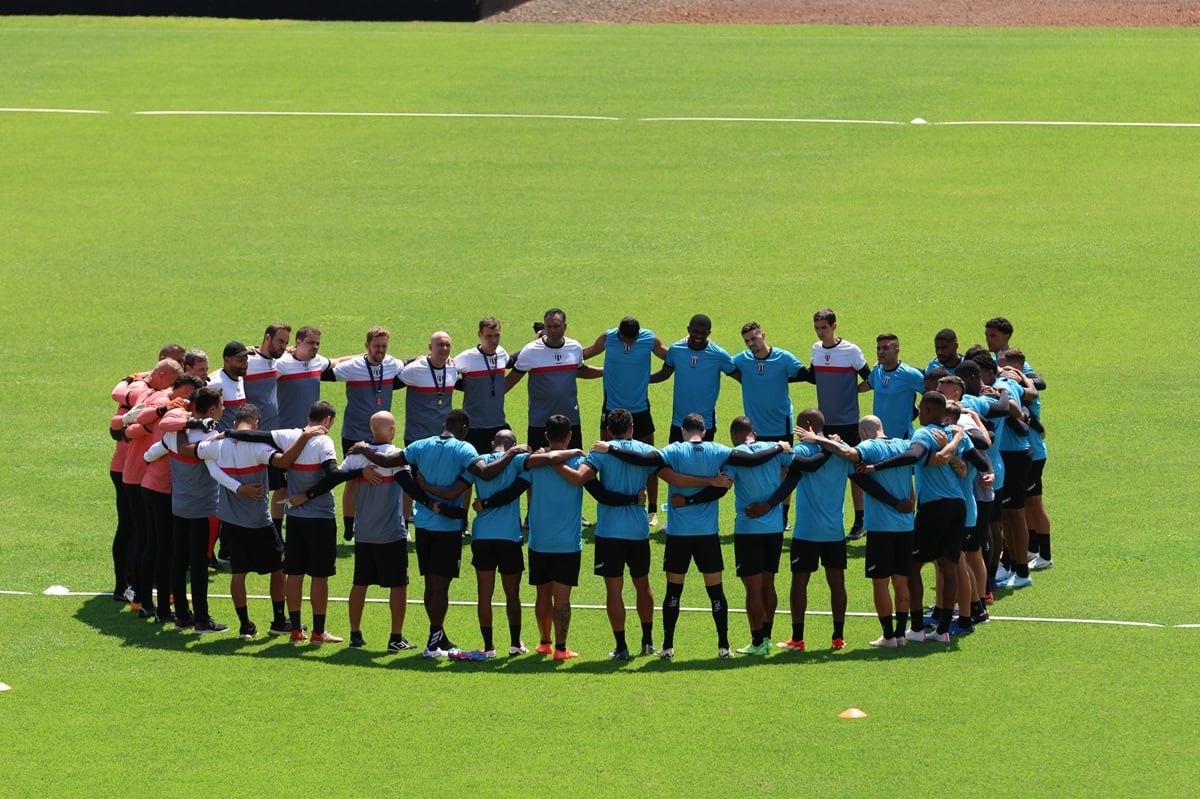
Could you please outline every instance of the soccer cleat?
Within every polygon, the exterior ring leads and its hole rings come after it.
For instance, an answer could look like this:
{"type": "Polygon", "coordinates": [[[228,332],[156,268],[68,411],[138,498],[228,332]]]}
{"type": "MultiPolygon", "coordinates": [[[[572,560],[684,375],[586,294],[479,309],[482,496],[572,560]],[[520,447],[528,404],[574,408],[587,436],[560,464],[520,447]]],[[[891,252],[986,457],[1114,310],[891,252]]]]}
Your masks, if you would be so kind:
{"type": "Polygon", "coordinates": [[[899,645],[896,638],[889,638],[882,636],[870,642],[870,646],[880,648],[889,648],[894,649],[899,647],[899,645]]]}
{"type": "Polygon", "coordinates": [[[949,631],[951,635],[960,636],[970,635],[975,631],[973,626],[967,627],[960,625],[957,619],[950,625],[949,631]]]}
{"type": "Polygon", "coordinates": [[[995,580],[998,586],[1002,586],[1014,573],[1001,564],[997,566],[995,574],[995,580]]]}
{"type": "Polygon", "coordinates": [[[718,647],[718,659],[727,659],[732,657],[732,650],[728,647],[718,647]]]}
{"type": "Polygon", "coordinates": [[[195,617],[189,614],[188,616],[176,619],[174,626],[174,631],[181,632],[190,631],[195,625],[195,617]]]}
{"type": "Polygon", "coordinates": [[[422,653],[422,657],[428,659],[444,658],[450,656],[450,651],[435,647],[433,648],[427,648],[422,653]]]}
{"type": "Polygon", "coordinates": [[[942,633],[935,632],[933,633],[925,633],[925,641],[930,642],[947,644],[951,643],[951,636],[949,631],[942,633]]]}
{"type": "Polygon", "coordinates": [[[131,599],[129,609],[132,612],[140,612],[142,605],[138,602],[131,599]]]}
{"type": "Polygon", "coordinates": [[[1026,563],[1031,563],[1034,559],[1038,557],[1040,553],[1037,551],[1026,551],[1026,563]]]}
{"type": "Polygon", "coordinates": [[[365,640],[360,633],[351,632],[348,646],[352,648],[361,648],[365,647],[365,640]]]}
{"type": "Polygon", "coordinates": [[[194,629],[196,634],[204,634],[224,632],[228,630],[228,626],[217,622],[210,617],[202,621],[197,621],[194,629]]]}
{"type": "Polygon", "coordinates": [[[641,648],[641,655],[646,656],[651,656],[656,654],[657,650],[652,644],[648,643],[644,643],[641,648]]]}
{"type": "Polygon", "coordinates": [[[668,660],[673,659],[675,653],[673,647],[665,647],[656,653],[659,658],[668,660]]]}
{"type": "Polygon", "coordinates": [[[579,654],[568,648],[563,650],[555,649],[553,657],[554,661],[559,661],[571,659],[579,657],[579,654]]]}
{"type": "Polygon", "coordinates": [[[972,623],[975,625],[990,623],[990,614],[985,610],[979,614],[972,614],[972,623]]]}
{"type": "Polygon", "coordinates": [[[402,651],[415,649],[416,647],[401,635],[399,639],[394,639],[389,641],[387,651],[390,653],[397,653],[402,651]]]}
{"type": "Polygon", "coordinates": [[[925,642],[931,639],[924,630],[919,630],[907,629],[904,634],[905,641],[920,642],[925,642]]]}
{"type": "Polygon", "coordinates": [[[756,645],[752,643],[740,648],[736,650],[738,654],[760,656],[766,656],[770,650],[770,643],[764,639],[760,644],[756,645]]]}
{"type": "Polygon", "coordinates": [[[138,611],[138,617],[141,619],[155,619],[157,616],[157,612],[155,606],[151,605],[145,605],[144,603],[138,611]]]}
{"type": "Polygon", "coordinates": [[[659,521],[657,512],[654,512],[649,515],[648,520],[649,526],[654,527],[658,525],[659,521]]]}
{"type": "Polygon", "coordinates": [[[168,613],[167,615],[163,616],[156,614],[153,619],[153,623],[162,625],[169,624],[174,625],[177,621],[177,616],[173,613],[168,613]]]}
{"type": "Polygon", "coordinates": [[[790,639],[786,641],[777,643],[776,646],[779,648],[787,649],[792,651],[801,652],[805,651],[805,644],[804,640],[798,640],[790,639]]]}
{"type": "Polygon", "coordinates": [[[257,635],[257,626],[252,622],[247,622],[240,625],[239,632],[239,637],[243,640],[253,640],[257,635]]]}
{"type": "Polygon", "coordinates": [[[1023,577],[1014,573],[1008,580],[1003,583],[1002,587],[1010,589],[1018,589],[1033,586],[1033,581],[1029,576],[1023,577]]]}
{"type": "Polygon", "coordinates": [[[495,650],[476,650],[468,651],[459,649],[455,649],[449,652],[449,657],[454,660],[465,661],[480,661],[490,659],[495,657],[495,650]]]}
{"type": "Polygon", "coordinates": [[[508,652],[509,656],[516,656],[529,653],[529,651],[523,641],[519,641],[516,645],[510,645],[508,652]]]}
{"type": "Polygon", "coordinates": [[[840,638],[833,638],[831,642],[832,649],[837,650],[841,650],[846,647],[846,643],[844,639],[840,638]]]}
{"type": "Polygon", "coordinates": [[[332,634],[326,630],[319,633],[313,633],[310,639],[310,643],[314,645],[333,644],[343,643],[345,639],[332,634]]]}
{"type": "Polygon", "coordinates": [[[1029,562],[1029,568],[1034,571],[1041,571],[1053,568],[1053,560],[1042,558],[1039,554],[1029,562]]]}
{"type": "Polygon", "coordinates": [[[301,644],[306,643],[308,639],[303,630],[292,629],[289,635],[289,642],[295,644],[301,644]]]}
{"type": "Polygon", "coordinates": [[[539,643],[535,648],[535,653],[544,655],[551,654],[555,651],[553,645],[549,643],[539,643]]]}
{"type": "MultiPolygon", "coordinates": [[[[268,634],[273,636],[288,635],[291,633],[293,628],[289,619],[281,619],[273,622],[268,631],[268,634]]],[[[306,631],[308,626],[301,624],[300,631],[306,631]]]]}
{"type": "Polygon", "coordinates": [[[984,597],[985,604],[989,605],[994,603],[994,596],[992,592],[988,591],[984,597]]]}
{"type": "Polygon", "coordinates": [[[627,661],[631,658],[628,649],[616,649],[609,652],[608,657],[613,660],[623,661],[627,661]]]}
{"type": "Polygon", "coordinates": [[[585,517],[581,517],[580,523],[582,528],[589,528],[592,526],[592,522],[585,517]]]}
{"type": "Polygon", "coordinates": [[[854,541],[862,539],[865,536],[866,532],[859,523],[854,523],[845,539],[849,541],[854,541]]]}

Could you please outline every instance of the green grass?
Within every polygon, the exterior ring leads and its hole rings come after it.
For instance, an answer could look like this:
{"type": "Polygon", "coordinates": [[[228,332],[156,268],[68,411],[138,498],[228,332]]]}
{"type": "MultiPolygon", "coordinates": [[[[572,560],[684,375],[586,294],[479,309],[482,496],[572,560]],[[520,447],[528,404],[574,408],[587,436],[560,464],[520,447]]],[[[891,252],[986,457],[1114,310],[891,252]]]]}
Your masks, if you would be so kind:
{"type": "MultiPolygon", "coordinates": [[[[211,21],[7,18],[0,23],[0,106],[99,109],[105,116],[0,114],[0,276],[0,452],[4,452],[0,588],[36,594],[0,597],[0,699],[8,770],[0,796],[92,794],[120,784],[128,793],[254,795],[326,773],[328,793],[477,789],[511,795],[555,785],[583,795],[678,790],[705,796],[739,789],[857,796],[891,790],[956,796],[1005,787],[1035,795],[1184,794],[1194,777],[1197,631],[1168,626],[1200,622],[1193,581],[1200,559],[1191,489],[1196,381],[1185,349],[1196,329],[1200,148],[1197,129],[802,125],[643,121],[674,116],[1200,122],[1200,68],[1194,31],[378,25],[211,21]],[[811,654],[717,663],[707,613],[684,615],[677,662],[607,663],[608,627],[600,610],[576,610],[571,643],[586,656],[562,668],[532,658],[470,666],[382,656],[385,608],[371,604],[364,627],[374,651],[298,651],[279,643],[186,638],[140,625],[106,598],[36,596],[51,583],[104,592],[113,519],[105,426],[110,386],[171,339],[217,354],[230,337],[253,342],[269,320],[321,326],[326,354],[357,352],[367,326],[389,325],[396,354],[421,352],[432,329],[446,328],[465,349],[481,315],[500,315],[513,352],[546,307],[566,308],[572,335],[587,342],[629,312],[672,340],[695,311],[714,317],[714,339],[734,351],[742,322],[756,318],[772,342],[807,359],[813,309],[837,308],[841,333],[868,351],[877,332],[897,332],[907,361],[924,366],[935,330],[951,325],[968,344],[997,313],[1014,320],[1017,341],[1051,384],[1045,401],[1052,456],[1047,482],[1059,567],[995,606],[998,615],[1121,619],[1169,625],[1150,629],[999,621],[951,650],[869,651],[875,621],[853,616],[845,653],[824,651],[828,616],[809,618],[811,654]],[[168,109],[436,112],[607,115],[616,121],[411,118],[145,117],[132,112],[168,109]],[[870,714],[859,722],[836,718],[851,705],[870,714]]],[[[871,610],[858,547],[852,547],[850,610],[871,610]]],[[[593,433],[601,396],[595,383],[581,389],[585,432],[593,433]]],[[[453,607],[448,629],[474,642],[474,610],[453,607]]],[[[655,386],[650,397],[664,439],[670,386],[655,386]]],[[[736,386],[726,384],[718,414],[726,422],[741,409],[736,386]]],[[[601,587],[585,573],[576,601],[599,605],[601,587]]],[[[524,390],[511,394],[509,421],[524,429],[524,390]]],[[[332,593],[345,596],[351,564],[345,548],[332,593]]],[[[406,630],[421,638],[423,610],[412,605],[406,630]]],[[[473,597],[470,577],[454,585],[452,599],[473,597]]],[[[742,587],[729,575],[730,604],[742,607],[742,587]]],[[[813,404],[811,388],[794,388],[797,408],[813,404]]],[[[343,604],[333,604],[331,628],[344,632],[343,604]]],[[[218,619],[232,620],[227,599],[214,600],[218,619]]],[[[696,580],[683,602],[705,604],[696,580]]],[[[815,585],[809,607],[829,607],[815,585]]]]}

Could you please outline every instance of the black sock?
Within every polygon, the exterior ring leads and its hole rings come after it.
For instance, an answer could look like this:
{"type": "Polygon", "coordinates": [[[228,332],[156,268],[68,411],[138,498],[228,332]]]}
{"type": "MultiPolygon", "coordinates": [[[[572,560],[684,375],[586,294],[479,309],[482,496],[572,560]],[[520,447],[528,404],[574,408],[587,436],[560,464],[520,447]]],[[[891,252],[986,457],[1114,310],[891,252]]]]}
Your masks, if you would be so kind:
{"type": "Polygon", "coordinates": [[[277,534],[282,540],[283,530],[283,518],[282,517],[278,518],[273,518],[272,522],[275,528],[277,534]]]}
{"type": "Polygon", "coordinates": [[[1040,534],[1034,530],[1028,530],[1028,537],[1027,552],[1040,553],[1040,534]]]}
{"type": "Polygon", "coordinates": [[[443,628],[439,626],[435,626],[431,625],[426,648],[428,649],[445,648],[438,646],[444,642],[445,637],[443,628]]]}
{"type": "Polygon", "coordinates": [[[804,622],[792,623],[792,641],[799,642],[804,640],[804,622]]]}
{"type": "Polygon", "coordinates": [[[844,639],[844,629],[845,619],[838,620],[836,618],[833,623],[833,631],[832,638],[837,639],[844,639]]]}
{"type": "Polygon", "coordinates": [[[764,622],[762,628],[764,640],[771,640],[773,632],[773,622],[764,622]]]}
{"type": "Polygon", "coordinates": [[[246,625],[250,623],[247,606],[244,605],[240,607],[235,607],[235,611],[241,624],[246,625]]]}
{"type": "Polygon", "coordinates": [[[483,649],[486,651],[494,649],[493,636],[493,627],[480,625],[480,629],[483,640],[483,649]]]}
{"type": "MultiPolygon", "coordinates": [[[[404,637],[402,633],[391,633],[389,636],[389,644],[398,642],[402,641],[404,637]]],[[[361,633],[358,633],[358,637],[361,638],[361,633]]],[[[356,634],[352,633],[352,637],[356,634]]]]}
{"type": "Polygon", "coordinates": [[[1040,542],[1039,553],[1044,560],[1052,560],[1051,549],[1050,533],[1040,534],[1040,542]]]}
{"type": "Polygon", "coordinates": [[[663,626],[664,632],[663,645],[665,649],[673,648],[673,635],[680,613],[680,600],[684,583],[668,583],[663,608],[663,626]]]}
{"type": "Polygon", "coordinates": [[[711,611],[716,627],[718,638],[718,647],[729,649],[728,632],[728,610],[722,582],[712,586],[706,586],[706,591],[710,599],[711,611]]]}
{"type": "Polygon", "coordinates": [[[752,646],[756,647],[761,645],[764,639],[763,631],[761,627],[756,629],[751,629],[752,641],[752,646]]]}
{"type": "Polygon", "coordinates": [[[628,649],[624,630],[620,631],[614,631],[615,649],[619,651],[628,649]]]}
{"type": "Polygon", "coordinates": [[[854,513],[854,525],[861,529],[863,524],[864,515],[864,511],[860,509],[856,509],[854,513]]]}
{"type": "Polygon", "coordinates": [[[1029,575],[1029,567],[1027,563],[1016,563],[1014,569],[1015,573],[1020,577],[1027,578],[1029,575]]]}
{"type": "Polygon", "coordinates": [[[515,647],[521,645],[520,637],[521,629],[521,625],[509,625],[510,635],[510,645],[515,647]]]}
{"type": "Polygon", "coordinates": [[[284,612],[284,607],[285,603],[282,601],[274,601],[272,602],[274,617],[274,621],[282,621],[285,619],[284,612]]]}
{"type": "Polygon", "coordinates": [[[345,540],[349,540],[353,539],[354,523],[355,516],[343,516],[344,530],[343,536],[345,540]]]}
{"type": "Polygon", "coordinates": [[[652,636],[653,622],[642,622],[641,627],[642,633],[641,642],[643,646],[652,645],[653,640],[652,636]]]}
{"type": "Polygon", "coordinates": [[[302,620],[301,611],[297,610],[298,611],[289,611],[288,615],[291,625],[291,630],[298,631],[302,630],[302,620]]]}
{"type": "Polygon", "coordinates": [[[939,635],[948,633],[950,624],[951,615],[952,615],[949,609],[940,609],[936,631],[939,635]]]}
{"type": "Polygon", "coordinates": [[[565,652],[567,648],[565,641],[564,643],[555,643],[555,650],[561,652],[565,652]]]}
{"type": "Polygon", "coordinates": [[[325,632],[326,614],[314,614],[314,622],[312,631],[314,635],[319,635],[325,632]]]}
{"type": "Polygon", "coordinates": [[[968,630],[973,629],[973,621],[970,615],[962,615],[960,614],[958,618],[957,623],[961,629],[968,630]]]}
{"type": "Polygon", "coordinates": [[[893,617],[889,614],[884,616],[878,616],[884,639],[890,639],[895,637],[895,630],[893,617]]]}

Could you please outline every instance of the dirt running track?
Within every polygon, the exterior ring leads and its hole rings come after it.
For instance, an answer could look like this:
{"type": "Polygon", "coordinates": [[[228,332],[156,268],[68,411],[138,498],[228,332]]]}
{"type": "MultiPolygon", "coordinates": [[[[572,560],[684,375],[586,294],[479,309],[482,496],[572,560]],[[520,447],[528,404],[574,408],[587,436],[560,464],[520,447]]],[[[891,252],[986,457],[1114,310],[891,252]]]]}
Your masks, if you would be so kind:
{"type": "Polygon", "coordinates": [[[529,0],[522,5],[487,19],[491,22],[588,23],[689,23],[810,24],[933,26],[1036,27],[1109,26],[1184,27],[1200,26],[1200,0],[937,0],[529,0]]]}

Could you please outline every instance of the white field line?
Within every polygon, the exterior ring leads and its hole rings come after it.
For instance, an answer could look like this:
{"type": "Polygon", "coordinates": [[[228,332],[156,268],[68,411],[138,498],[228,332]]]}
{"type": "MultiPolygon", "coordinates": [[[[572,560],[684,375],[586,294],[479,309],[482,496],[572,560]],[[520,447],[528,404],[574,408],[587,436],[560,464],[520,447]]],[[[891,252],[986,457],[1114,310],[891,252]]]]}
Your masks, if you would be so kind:
{"type": "Polygon", "coordinates": [[[930,125],[951,126],[1047,126],[1102,127],[1136,127],[1159,128],[1200,128],[1200,123],[1194,122],[1127,122],[1105,121],[1049,121],[1027,120],[980,120],[976,121],[954,121],[926,122],[930,125]]]}
{"type": "Polygon", "coordinates": [[[31,596],[32,592],[1,590],[0,595],[20,595],[31,596]]]}
{"type": "MultiPolygon", "coordinates": [[[[992,615],[991,619],[1004,621],[1023,622],[1060,623],[1163,628],[1167,626],[1159,623],[1121,620],[1055,618],[1001,616],[992,615]]],[[[108,592],[77,592],[71,591],[57,596],[107,596],[108,592]]],[[[605,605],[572,604],[572,609],[585,610],[605,610],[605,605]]],[[[681,611],[711,613],[711,607],[681,607],[681,611]]],[[[872,612],[848,612],[846,616],[873,618],[877,615],[872,612]]],[[[473,601],[450,601],[449,605],[469,607],[475,607],[477,603],[473,601]]],[[[367,597],[365,601],[369,603],[387,604],[388,599],[383,597],[367,597]]],[[[209,599],[231,599],[231,594],[209,593],[209,599]]],[[[806,615],[821,616],[832,616],[830,611],[807,611],[806,615]]],[[[247,594],[248,598],[259,600],[269,600],[271,596],[247,594]]],[[[348,602],[348,598],[329,596],[329,602],[348,602]]],[[[408,605],[423,605],[423,601],[418,599],[407,599],[408,605]]],[[[1178,628],[1200,628],[1200,624],[1173,625],[1178,628]]],[[[730,607],[729,611],[735,613],[745,613],[744,609],[730,607]]],[[[27,592],[0,591],[0,594],[24,594],[27,592]]],[[[500,608],[504,607],[504,602],[493,602],[493,607],[500,608]]],[[[534,608],[533,603],[522,603],[523,608],[534,608]]],[[[636,610],[635,606],[626,606],[626,610],[636,610]]],[[[310,599],[305,595],[304,600],[310,599]]]]}
{"type": "Polygon", "coordinates": [[[38,108],[0,107],[0,112],[5,113],[40,113],[63,114],[108,115],[112,112],[102,110],[82,109],[38,108]]]}
{"type": "Polygon", "coordinates": [[[336,112],[314,111],[196,110],[150,110],[133,112],[134,115],[147,116],[273,116],[296,117],[383,117],[412,118],[461,118],[571,120],[604,121],[620,121],[619,117],[557,114],[476,113],[390,112],[336,112]]]}
{"type": "Polygon", "coordinates": [[[642,122],[713,122],[736,123],[778,123],[801,124],[851,124],[874,125],[902,125],[907,123],[887,120],[835,119],[829,118],[764,118],[754,117],[750,118],[742,117],[653,117],[638,119],[642,122]]]}

